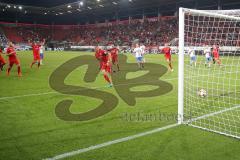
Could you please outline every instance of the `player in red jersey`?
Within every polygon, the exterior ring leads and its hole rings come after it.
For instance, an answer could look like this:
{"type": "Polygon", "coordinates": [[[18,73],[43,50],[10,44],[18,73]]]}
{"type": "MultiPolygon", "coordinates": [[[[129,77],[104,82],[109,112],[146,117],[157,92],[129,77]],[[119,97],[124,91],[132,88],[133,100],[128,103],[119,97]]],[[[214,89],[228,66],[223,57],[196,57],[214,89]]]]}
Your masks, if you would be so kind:
{"type": "Polygon", "coordinates": [[[101,55],[105,53],[107,51],[101,50],[103,49],[99,49],[101,48],[97,46],[95,49],[95,56],[96,58],[99,62],[99,70],[101,70],[102,63],[101,56],[101,55]]]}
{"type": "Polygon", "coordinates": [[[3,54],[2,49],[1,47],[0,49],[0,70],[3,71],[3,68],[6,63],[6,62],[2,55],[3,54]]]}
{"type": "Polygon", "coordinates": [[[112,87],[112,82],[110,74],[111,74],[111,54],[110,54],[103,50],[98,47],[96,47],[96,53],[95,55],[100,62],[101,72],[103,73],[104,79],[110,84],[107,86],[112,87]]]}
{"type": "Polygon", "coordinates": [[[165,47],[161,50],[162,51],[160,52],[165,54],[165,58],[168,64],[169,68],[169,70],[173,72],[173,69],[171,59],[171,49],[168,44],[169,43],[165,43],[165,47]]]}
{"type": "Polygon", "coordinates": [[[119,49],[118,48],[113,46],[109,51],[110,51],[112,60],[112,64],[116,66],[117,66],[117,70],[120,71],[120,68],[118,62],[118,57],[119,49]]]}
{"type": "Polygon", "coordinates": [[[44,45],[45,41],[45,40],[44,38],[43,42],[42,42],[38,44],[35,42],[31,43],[29,40],[29,44],[32,46],[33,54],[33,62],[31,64],[31,69],[32,67],[36,62],[38,64],[38,68],[39,68],[41,63],[39,62],[41,62],[40,53],[41,46],[44,45]]]}
{"type": "Polygon", "coordinates": [[[20,77],[22,76],[20,62],[18,58],[17,57],[16,52],[14,46],[12,42],[10,42],[8,43],[8,47],[6,53],[6,54],[8,57],[9,62],[9,66],[7,70],[7,76],[11,75],[10,74],[10,72],[14,64],[16,64],[18,69],[18,76],[20,77]]]}
{"type": "Polygon", "coordinates": [[[221,63],[221,62],[219,54],[219,47],[217,45],[213,45],[213,49],[212,52],[214,59],[218,64],[220,67],[221,63]]]}

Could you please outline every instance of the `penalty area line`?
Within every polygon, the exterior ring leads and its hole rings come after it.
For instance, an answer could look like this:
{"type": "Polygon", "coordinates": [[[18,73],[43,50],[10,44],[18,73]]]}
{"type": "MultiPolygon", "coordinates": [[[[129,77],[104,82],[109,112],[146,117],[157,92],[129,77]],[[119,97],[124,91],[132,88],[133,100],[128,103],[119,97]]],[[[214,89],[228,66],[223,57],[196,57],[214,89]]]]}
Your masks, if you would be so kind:
{"type": "Polygon", "coordinates": [[[145,136],[159,132],[172,128],[179,126],[181,124],[176,124],[178,123],[169,125],[159,128],[144,132],[134,135],[118,139],[111,141],[106,142],[101,144],[94,145],[89,147],[80,149],[73,151],[72,151],[57,155],[51,158],[46,158],[41,160],[59,160],[70,157],[74,156],[87,152],[95,150],[112,145],[128,141],[141,137],[145,136]]]}
{"type": "Polygon", "coordinates": [[[43,92],[41,93],[36,93],[32,94],[20,95],[14,96],[4,97],[0,97],[0,102],[1,100],[10,99],[16,98],[27,97],[38,96],[45,95],[54,94],[58,92],[43,92]]]}

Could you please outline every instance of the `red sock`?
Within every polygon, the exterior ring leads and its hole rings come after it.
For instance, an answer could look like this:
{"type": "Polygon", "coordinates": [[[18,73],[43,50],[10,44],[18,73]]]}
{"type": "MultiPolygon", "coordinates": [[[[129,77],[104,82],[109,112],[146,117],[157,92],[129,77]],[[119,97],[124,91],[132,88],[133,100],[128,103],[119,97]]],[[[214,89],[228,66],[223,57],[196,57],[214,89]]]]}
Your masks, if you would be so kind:
{"type": "Polygon", "coordinates": [[[109,77],[108,76],[104,74],[104,79],[109,83],[111,83],[109,77]]]}
{"type": "Polygon", "coordinates": [[[22,67],[18,66],[18,75],[21,75],[21,68],[22,67]]]}
{"type": "Polygon", "coordinates": [[[11,68],[10,66],[7,70],[7,74],[9,77],[11,68]]]}
{"type": "Polygon", "coordinates": [[[120,68],[118,64],[117,65],[118,70],[119,72],[120,68]]]}

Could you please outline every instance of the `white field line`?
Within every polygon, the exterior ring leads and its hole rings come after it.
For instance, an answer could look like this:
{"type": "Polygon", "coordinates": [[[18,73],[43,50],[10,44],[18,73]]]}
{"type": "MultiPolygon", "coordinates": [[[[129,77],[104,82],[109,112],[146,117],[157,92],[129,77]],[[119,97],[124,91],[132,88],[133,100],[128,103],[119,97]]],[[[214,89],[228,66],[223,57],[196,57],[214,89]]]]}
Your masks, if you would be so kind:
{"type": "MultiPolygon", "coordinates": [[[[118,139],[111,141],[106,142],[101,144],[95,145],[85,148],[80,149],[73,151],[68,152],[58,155],[55,156],[51,158],[42,159],[45,160],[59,160],[74,156],[90,151],[98,149],[112,145],[124,142],[135,139],[141,137],[159,132],[172,128],[176,127],[180,125],[180,124],[175,123],[177,124],[168,125],[164,127],[159,128],[149,131],[148,131],[134,135],[118,139]]],[[[185,121],[184,124],[188,124],[190,122],[191,122],[206,118],[219,114],[236,109],[240,108],[240,106],[236,106],[215,112],[205,115],[192,119],[189,121],[185,121]]],[[[240,137],[219,132],[212,130],[211,131],[212,131],[216,133],[219,133],[224,135],[233,137],[238,138],[240,138],[240,137]]],[[[210,131],[209,129],[196,126],[190,124],[192,126],[206,130],[208,130],[210,131]]]]}
{"type": "Polygon", "coordinates": [[[159,128],[149,131],[148,131],[134,135],[118,139],[111,141],[106,142],[101,144],[99,144],[85,148],[79,149],[74,151],[68,152],[58,155],[55,156],[51,158],[42,159],[45,160],[58,160],[63,159],[69,157],[75,156],[80,154],[83,153],[94,150],[98,149],[112,145],[124,142],[131,140],[148,135],[163,131],[172,128],[176,127],[180,124],[175,123],[177,124],[168,125],[164,127],[159,128]]]}
{"type": "Polygon", "coordinates": [[[45,95],[54,94],[58,92],[56,92],[52,91],[54,92],[50,92],[36,93],[32,94],[20,95],[14,96],[4,97],[0,97],[0,102],[1,100],[12,99],[26,97],[38,96],[45,95]]]}
{"type": "Polygon", "coordinates": [[[192,122],[195,121],[202,119],[204,119],[215,115],[223,113],[229,111],[234,110],[240,108],[240,104],[239,106],[236,106],[228,108],[218,111],[211,113],[198,117],[191,119],[185,122],[186,123],[192,122]]]}
{"type": "Polygon", "coordinates": [[[184,122],[184,124],[187,124],[191,126],[205,130],[214,132],[220,134],[227,136],[232,137],[239,139],[240,139],[240,137],[236,135],[226,133],[222,132],[207,128],[199,126],[192,124],[190,123],[192,122],[203,119],[213,116],[214,116],[218,114],[222,114],[222,113],[237,109],[239,109],[240,107],[240,105],[236,106],[235,106],[228,108],[218,111],[211,113],[198,117],[194,118],[184,122]]]}
{"type": "Polygon", "coordinates": [[[204,130],[209,131],[222,135],[227,136],[232,138],[232,137],[237,139],[240,140],[240,136],[235,135],[222,132],[207,128],[195,125],[191,124],[188,125],[190,126],[204,130]]]}

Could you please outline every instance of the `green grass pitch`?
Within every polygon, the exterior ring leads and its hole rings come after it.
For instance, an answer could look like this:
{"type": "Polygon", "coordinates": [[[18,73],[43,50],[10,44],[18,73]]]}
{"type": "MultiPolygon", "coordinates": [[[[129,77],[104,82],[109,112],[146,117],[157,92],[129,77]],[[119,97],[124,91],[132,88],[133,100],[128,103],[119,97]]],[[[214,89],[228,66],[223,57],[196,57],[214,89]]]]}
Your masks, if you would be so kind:
{"type": "MultiPolygon", "coordinates": [[[[139,71],[136,70],[135,58],[131,55],[127,55],[127,63],[120,61],[121,71],[112,76],[116,77],[113,84],[119,87],[107,88],[101,74],[98,74],[93,81],[89,82],[84,81],[84,77],[89,66],[85,65],[78,67],[70,73],[64,81],[64,84],[76,87],[82,87],[94,89],[114,96],[117,100],[117,104],[114,109],[103,115],[86,121],[65,121],[58,117],[55,112],[56,105],[63,100],[72,100],[73,102],[70,108],[71,112],[76,114],[91,111],[103,102],[97,98],[78,95],[60,93],[52,89],[49,84],[50,77],[57,68],[66,62],[79,56],[92,56],[94,53],[78,52],[46,52],[43,66],[38,70],[35,65],[31,70],[30,65],[32,59],[32,53],[27,51],[18,53],[21,62],[23,77],[17,78],[16,68],[13,68],[10,76],[6,77],[5,72],[1,72],[0,77],[0,160],[39,160],[79,149],[148,131],[161,127],[176,123],[173,115],[177,115],[177,57],[173,55],[174,73],[166,72],[166,64],[163,55],[146,55],[146,61],[145,70],[139,71]],[[156,89],[152,82],[154,83],[154,75],[149,72],[157,73],[158,71],[163,74],[158,79],[169,85],[170,89],[162,86],[166,93],[159,95],[152,94],[146,95],[143,93],[156,89]],[[126,93],[136,93],[136,104],[132,102],[131,96],[126,93]],[[163,116],[156,120],[150,116],[156,114],[163,116]],[[131,87],[127,92],[126,88],[138,83],[143,85],[131,87]],[[150,78],[140,78],[149,73],[150,78]],[[136,79],[132,84],[131,79],[136,79]],[[139,114],[141,118],[136,118],[139,114]],[[120,81],[118,77],[122,78],[120,81]]],[[[239,150],[240,146],[239,140],[231,138],[183,125],[164,131],[121,143],[66,158],[68,160],[157,160],[161,159],[168,160],[235,160],[240,159],[240,154],[239,150]]]]}

